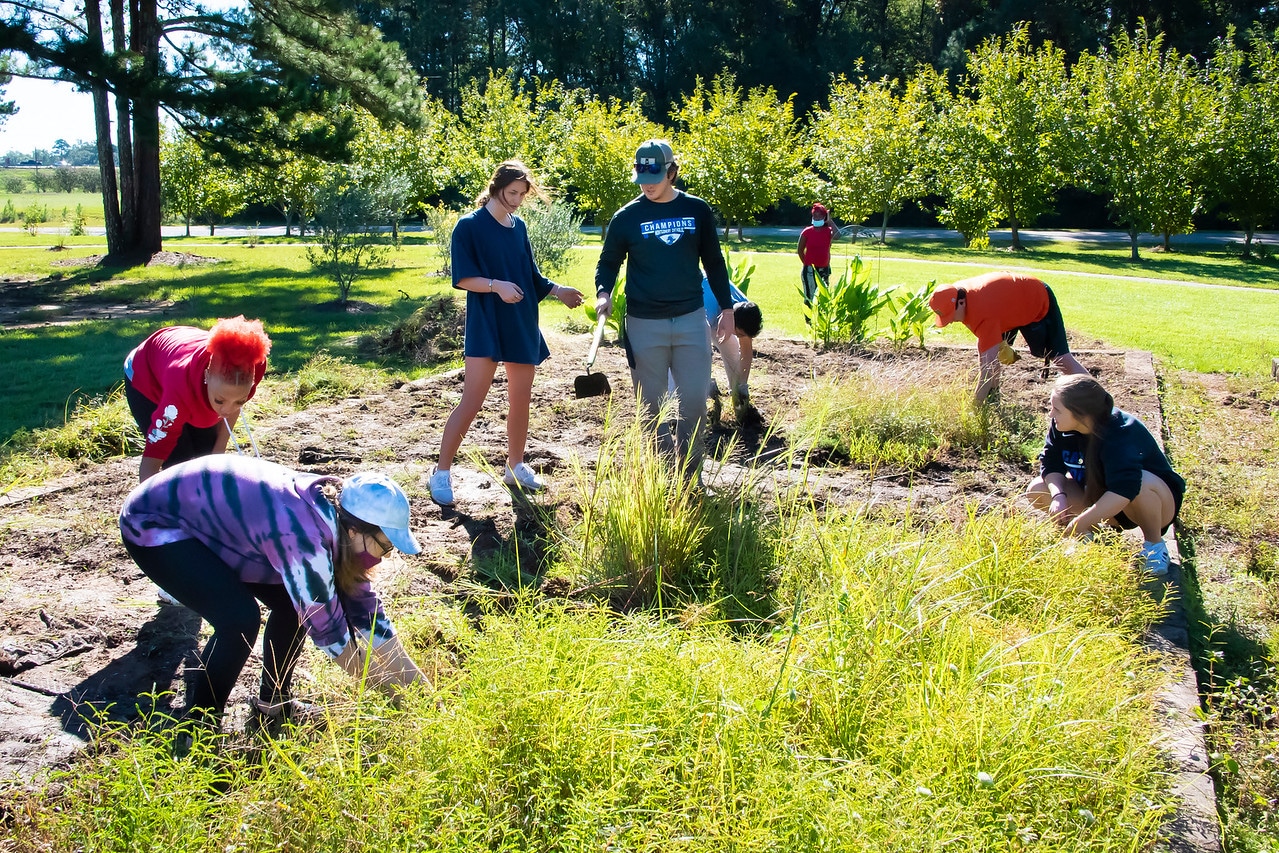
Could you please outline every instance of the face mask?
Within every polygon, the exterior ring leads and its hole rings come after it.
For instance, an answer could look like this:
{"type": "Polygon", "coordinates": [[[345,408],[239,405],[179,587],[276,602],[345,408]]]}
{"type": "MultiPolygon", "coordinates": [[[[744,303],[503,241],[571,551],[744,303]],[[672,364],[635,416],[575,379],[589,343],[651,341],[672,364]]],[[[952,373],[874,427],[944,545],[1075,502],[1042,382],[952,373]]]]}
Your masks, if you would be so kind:
{"type": "Polygon", "coordinates": [[[815,227],[820,227],[825,224],[825,219],[812,219],[812,225],[815,227]]]}
{"type": "Polygon", "coordinates": [[[375,566],[380,563],[382,558],[376,556],[368,550],[354,554],[354,557],[357,563],[366,571],[370,570],[375,566]]]}

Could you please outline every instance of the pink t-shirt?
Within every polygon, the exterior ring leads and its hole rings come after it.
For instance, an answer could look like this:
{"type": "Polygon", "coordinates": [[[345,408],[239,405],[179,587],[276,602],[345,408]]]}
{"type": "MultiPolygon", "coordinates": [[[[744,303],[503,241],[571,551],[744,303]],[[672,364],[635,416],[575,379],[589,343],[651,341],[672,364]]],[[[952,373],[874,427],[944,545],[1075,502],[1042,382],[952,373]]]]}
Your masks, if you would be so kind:
{"type": "MultiPolygon", "coordinates": [[[[125,362],[125,373],[136,390],[156,405],[145,434],[144,458],[168,459],[186,423],[200,429],[215,426],[221,419],[209,402],[204,376],[211,360],[207,345],[210,332],[195,327],[175,326],[157,330],[130,353],[125,362]]],[[[265,362],[256,367],[249,397],[253,396],[265,370],[265,362]]]]}

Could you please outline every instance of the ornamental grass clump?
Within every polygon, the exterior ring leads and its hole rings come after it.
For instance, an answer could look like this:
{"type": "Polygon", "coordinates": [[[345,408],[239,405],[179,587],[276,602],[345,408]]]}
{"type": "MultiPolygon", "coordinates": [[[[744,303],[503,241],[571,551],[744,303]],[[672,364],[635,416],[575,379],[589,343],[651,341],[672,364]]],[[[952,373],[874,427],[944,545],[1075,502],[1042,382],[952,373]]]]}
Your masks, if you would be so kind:
{"type": "Polygon", "coordinates": [[[888,466],[917,471],[948,452],[966,452],[1020,462],[1028,461],[1042,440],[1043,418],[1005,403],[974,408],[971,404],[972,389],[965,379],[935,375],[940,369],[924,362],[911,382],[902,381],[900,377],[858,373],[829,377],[810,388],[800,400],[801,422],[796,434],[798,442],[855,464],[870,467],[888,466]],[[921,381],[918,373],[935,374],[921,381]]]}
{"type": "MultiPolygon", "coordinates": [[[[644,411],[637,405],[635,416],[626,426],[619,426],[616,409],[611,406],[606,415],[603,438],[593,469],[575,456],[571,471],[581,518],[575,530],[568,533],[569,544],[564,548],[569,573],[586,584],[617,593],[625,604],[662,604],[662,592],[686,589],[697,573],[707,529],[700,485],[683,473],[681,464],[660,451],[644,411]]],[[[671,416],[668,405],[663,407],[659,420],[671,416]]]]}

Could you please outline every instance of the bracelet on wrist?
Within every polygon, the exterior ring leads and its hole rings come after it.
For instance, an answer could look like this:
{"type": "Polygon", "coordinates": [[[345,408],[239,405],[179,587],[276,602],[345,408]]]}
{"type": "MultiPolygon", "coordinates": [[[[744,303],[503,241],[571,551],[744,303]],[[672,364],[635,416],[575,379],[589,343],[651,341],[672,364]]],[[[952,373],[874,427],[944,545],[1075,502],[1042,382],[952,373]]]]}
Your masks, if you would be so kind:
{"type": "Polygon", "coordinates": [[[488,282],[488,286],[489,292],[493,292],[494,288],[494,279],[490,278],[488,282]]]}

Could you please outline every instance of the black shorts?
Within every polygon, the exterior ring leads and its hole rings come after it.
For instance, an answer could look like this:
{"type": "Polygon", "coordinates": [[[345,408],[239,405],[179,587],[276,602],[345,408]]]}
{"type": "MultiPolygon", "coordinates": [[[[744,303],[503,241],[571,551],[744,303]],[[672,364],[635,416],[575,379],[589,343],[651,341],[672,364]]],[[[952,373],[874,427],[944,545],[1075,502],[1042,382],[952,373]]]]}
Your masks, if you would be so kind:
{"type": "Polygon", "coordinates": [[[1043,318],[1030,324],[1005,332],[1003,336],[1005,342],[1012,346],[1018,333],[1022,335],[1033,356],[1038,358],[1053,359],[1070,353],[1063,319],[1058,304],[1051,289],[1046,286],[1049,304],[1047,312],[1043,318]]]}
{"type": "MultiPolygon", "coordinates": [[[[1173,521],[1163,527],[1160,533],[1166,533],[1171,524],[1177,521],[1182,503],[1184,494],[1171,484],[1164,480],[1169,487],[1174,497],[1175,507],[1173,521]]],[[[1138,525],[1130,519],[1124,512],[1121,511],[1114,516],[1114,522],[1120,527],[1125,530],[1135,529],[1138,525]]]]}

